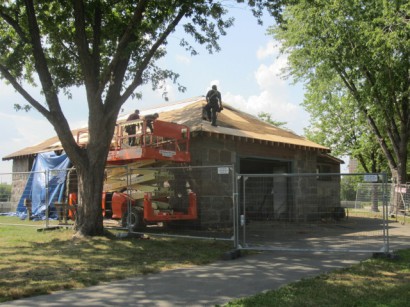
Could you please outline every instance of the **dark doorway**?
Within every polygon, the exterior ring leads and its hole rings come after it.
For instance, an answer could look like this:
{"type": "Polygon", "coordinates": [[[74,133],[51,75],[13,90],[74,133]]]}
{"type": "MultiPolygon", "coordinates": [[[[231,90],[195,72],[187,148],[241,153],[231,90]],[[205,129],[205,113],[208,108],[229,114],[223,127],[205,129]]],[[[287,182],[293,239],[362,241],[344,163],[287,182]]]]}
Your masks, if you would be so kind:
{"type": "MultiPolygon", "coordinates": [[[[286,216],[289,208],[288,201],[288,180],[286,176],[260,177],[249,177],[243,176],[247,179],[241,178],[239,193],[240,199],[243,205],[241,212],[246,211],[247,220],[278,220],[286,216]]],[[[244,175],[247,174],[274,174],[289,173],[291,168],[291,162],[274,160],[251,158],[242,158],[240,161],[240,173],[244,175]]]]}
{"type": "Polygon", "coordinates": [[[282,173],[286,173],[290,172],[290,161],[283,161],[263,159],[253,158],[240,158],[240,168],[239,172],[242,174],[263,174],[282,173]]]}

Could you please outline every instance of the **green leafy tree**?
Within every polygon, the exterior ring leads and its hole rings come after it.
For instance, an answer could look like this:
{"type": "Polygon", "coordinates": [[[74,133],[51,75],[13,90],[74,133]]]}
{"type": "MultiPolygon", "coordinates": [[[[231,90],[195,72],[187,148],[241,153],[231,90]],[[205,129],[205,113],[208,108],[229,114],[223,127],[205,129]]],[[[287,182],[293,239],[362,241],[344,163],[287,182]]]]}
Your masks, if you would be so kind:
{"type": "Polygon", "coordinates": [[[284,128],[287,123],[288,122],[284,122],[276,121],[271,119],[271,114],[265,112],[261,112],[259,113],[258,114],[258,118],[261,120],[273,125],[277,127],[281,127],[284,128]]]}
{"type": "MultiPolygon", "coordinates": [[[[0,75],[10,83],[29,103],[25,106],[15,106],[26,109],[32,107],[42,114],[53,126],[65,151],[76,168],[79,179],[79,203],[75,225],[76,235],[103,235],[101,208],[101,202],[105,164],[119,111],[126,100],[141,95],[136,90],[142,85],[150,82],[158,89],[162,80],[170,79],[177,84],[178,73],[158,67],[155,62],[166,54],[167,37],[180,25],[186,31],[186,37],[192,37],[196,43],[203,45],[211,53],[219,50],[218,40],[234,22],[231,18],[226,18],[227,9],[222,1],[150,0],[73,0],[69,1],[51,0],[38,1],[28,0],[3,0],[0,5],[0,75]],[[77,144],[60,104],[61,95],[70,95],[70,89],[74,86],[84,86],[86,94],[85,100],[88,107],[88,143],[85,148],[77,144]],[[24,86],[24,81],[32,86],[38,84],[43,95],[40,102],[24,86]]],[[[249,0],[248,3],[257,18],[265,7],[276,16],[280,16],[281,1],[249,0]]],[[[180,44],[194,56],[198,52],[184,37],[180,44]]],[[[178,88],[183,91],[184,87],[178,83],[178,88]]]]}
{"type": "Polygon", "coordinates": [[[4,202],[5,201],[9,201],[11,196],[11,190],[12,188],[10,184],[2,183],[0,185],[0,201],[4,202]]]}
{"type": "Polygon", "coordinates": [[[384,171],[388,168],[386,160],[371,130],[359,110],[357,110],[354,99],[344,87],[329,77],[324,80],[316,80],[308,87],[312,89],[308,91],[303,105],[310,115],[311,125],[305,129],[305,135],[310,139],[331,148],[333,153],[339,156],[343,156],[347,155],[358,160],[364,172],[378,173],[384,171]]]}
{"type": "MultiPolygon", "coordinates": [[[[410,21],[410,5],[408,1],[363,0],[335,0],[331,1],[319,0],[301,0],[287,7],[284,13],[285,27],[275,27],[270,32],[283,43],[283,52],[289,53],[289,73],[298,80],[305,80],[308,85],[309,95],[318,95],[315,102],[332,103],[332,101],[322,96],[324,87],[329,83],[340,86],[340,91],[330,91],[340,94],[340,98],[348,99],[348,103],[355,103],[352,107],[353,112],[345,112],[354,116],[349,119],[344,114],[340,114],[340,121],[345,121],[342,125],[360,125],[362,121],[355,122],[357,116],[365,120],[369,130],[376,140],[394,178],[397,183],[404,183],[406,179],[406,167],[408,155],[410,128],[409,92],[410,84],[410,21]]],[[[340,129],[339,136],[343,134],[344,127],[340,129]]]]}
{"type": "Polygon", "coordinates": [[[356,199],[357,188],[359,180],[359,178],[355,176],[343,176],[341,179],[341,199],[344,200],[351,201],[355,201],[356,199]]]}

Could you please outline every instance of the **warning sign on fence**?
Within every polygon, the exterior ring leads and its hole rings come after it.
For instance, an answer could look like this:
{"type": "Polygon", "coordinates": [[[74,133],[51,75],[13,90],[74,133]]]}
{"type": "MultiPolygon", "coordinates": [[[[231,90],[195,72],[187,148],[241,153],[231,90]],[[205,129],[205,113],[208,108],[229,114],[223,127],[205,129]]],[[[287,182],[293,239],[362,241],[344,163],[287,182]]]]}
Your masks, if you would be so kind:
{"type": "Polygon", "coordinates": [[[395,187],[395,192],[398,193],[403,193],[403,194],[407,193],[407,189],[404,187],[395,187]]]}
{"type": "Polygon", "coordinates": [[[378,175],[364,175],[364,181],[367,182],[378,182],[378,175]]]}

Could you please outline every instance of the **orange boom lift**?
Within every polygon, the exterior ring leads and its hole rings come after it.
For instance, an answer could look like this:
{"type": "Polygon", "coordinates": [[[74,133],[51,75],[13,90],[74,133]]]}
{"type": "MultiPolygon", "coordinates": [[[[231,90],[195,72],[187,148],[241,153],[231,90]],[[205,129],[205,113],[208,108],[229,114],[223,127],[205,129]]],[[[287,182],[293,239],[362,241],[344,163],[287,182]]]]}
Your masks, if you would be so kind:
{"type": "MultiPolygon", "coordinates": [[[[135,231],[142,229],[148,225],[178,221],[194,220],[198,219],[196,194],[192,192],[188,173],[181,168],[172,167],[166,168],[170,163],[189,163],[191,159],[189,148],[190,132],[187,126],[159,120],[153,121],[153,131],[147,131],[147,122],[142,119],[138,119],[117,124],[107,161],[106,177],[102,201],[103,216],[107,218],[120,220],[123,227],[128,227],[135,231]],[[130,125],[136,125],[135,134],[127,134],[125,128],[130,125]],[[134,146],[129,146],[128,138],[135,138],[134,146]]],[[[77,143],[87,145],[82,140],[88,132],[84,130],[77,134],[77,143]]],[[[78,198],[70,194],[70,203],[78,198]]]]}

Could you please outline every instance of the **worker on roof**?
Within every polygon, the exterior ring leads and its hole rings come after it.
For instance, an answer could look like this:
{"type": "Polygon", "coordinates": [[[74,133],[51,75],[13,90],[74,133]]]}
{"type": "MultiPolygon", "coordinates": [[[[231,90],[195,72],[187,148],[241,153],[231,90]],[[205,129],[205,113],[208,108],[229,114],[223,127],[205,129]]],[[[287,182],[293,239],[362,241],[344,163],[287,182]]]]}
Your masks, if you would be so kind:
{"type": "Polygon", "coordinates": [[[223,109],[222,104],[221,93],[217,90],[217,86],[216,85],[212,85],[212,89],[208,91],[206,96],[207,104],[204,108],[207,114],[208,120],[211,121],[212,126],[217,126],[216,123],[217,112],[221,112],[223,109]]]}
{"type": "MultiPolygon", "coordinates": [[[[129,136],[130,135],[132,136],[128,138],[128,143],[130,146],[134,146],[136,142],[136,137],[135,137],[137,125],[138,125],[139,128],[139,124],[131,124],[125,127],[125,130],[129,136]]],[[[141,118],[140,117],[139,113],[141,112],[138,109],[133,112],[135,113],[130,114],[128,118],[127,117],[127,121],[133,121],[141,118]]]]}

